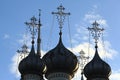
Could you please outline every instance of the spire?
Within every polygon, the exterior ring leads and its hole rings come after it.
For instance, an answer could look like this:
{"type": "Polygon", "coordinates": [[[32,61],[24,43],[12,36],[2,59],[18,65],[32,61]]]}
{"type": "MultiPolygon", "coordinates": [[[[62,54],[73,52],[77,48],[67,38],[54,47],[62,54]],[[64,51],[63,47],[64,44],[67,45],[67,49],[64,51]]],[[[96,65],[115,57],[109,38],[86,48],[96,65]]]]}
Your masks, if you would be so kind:
{"type": "Polygon", "coordinates": [[[41,31],[40,28],[42,25],[40,19],[41,14],[41,10],[39,8],[39,14],[38,27],[38,32],[37,45],[37,53],[41,58],[41,51],[40,53],[41,50],[40,45],[41,41],[40,32],[41,31]]]}
{"type": "Polygon", "coordinates": [[[60,39],[61,39],[62,33],[62,29],[65,18],[65,16],[67,16],[71,14],[69,12],[67,13],[64,12],[65,9],[62,5],[62,4],[57,8],[58,12],[52,12],[53,15],[56,15],[58,22],[60,30],[59,35],[60,35],[60,39]]]}

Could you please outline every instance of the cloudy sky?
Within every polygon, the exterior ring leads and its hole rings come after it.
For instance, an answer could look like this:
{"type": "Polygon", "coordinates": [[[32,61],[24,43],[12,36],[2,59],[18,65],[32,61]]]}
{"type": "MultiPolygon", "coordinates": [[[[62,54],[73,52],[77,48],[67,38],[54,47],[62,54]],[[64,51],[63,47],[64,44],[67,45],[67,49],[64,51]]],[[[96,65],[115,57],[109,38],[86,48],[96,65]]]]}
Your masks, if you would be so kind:
{"type": "MultiPolygon", "coordinates": [[[[120,62],[119,64],[120,58],[119,59],[120,54],[119,43],[120,37],[119,33],[120,9],[119,0],[70,0],[19,0],[1,0],[0,3],[0,33],[0,43],[1,41],[0,49],[1,53],[0,62],[1,80],[12,80],[18,80],[20,79],[20,75],[18,74],[17,67],[19,61],[21,57],[18,57],[19,54],[16,51],[21,48],[24,43],[26,43],[30,50],[31,46],[30,41],[31,37],[28,30],[25,30],[29,28],[23,23],[29,20],[32,16],[36,16],[38,19],[38,9],[41,9],[41,20],[42,26],[41,30],[42,44],[41,43],[43,55],[48,51],[56,46],[57,43],[59,38],[58,34],[59,32],[59,28],[58,23],[55,16],[53,16],[50,12],[57,11],[57,7],[62,3],[62,5],[66,8],[64,12],[69,12],[72,14],[68,17],[70,18],[66,17],[63,28],[63,42],[65,46],[69,49],[73,48],[72,49],[72,51],[77,55],[79,55],[79,53],[82,49],[88,57],[88,55],[92,57],[94,54],[94,47],[93,38],[89,37],[89,33],[87,29],[87,27],[92,27],[92,23],[96,20],[101,25],[99,26],[105,29],[104,34],[100,39],[99,42],[99,55],[108,63],[109,63],[112,69],[112,73],[110,77],[110,80],[119,80],[120,78],[120,62]]],[[[79,70],[75,76],[74,80],[80,80],[80,72],[79,70]]]]}

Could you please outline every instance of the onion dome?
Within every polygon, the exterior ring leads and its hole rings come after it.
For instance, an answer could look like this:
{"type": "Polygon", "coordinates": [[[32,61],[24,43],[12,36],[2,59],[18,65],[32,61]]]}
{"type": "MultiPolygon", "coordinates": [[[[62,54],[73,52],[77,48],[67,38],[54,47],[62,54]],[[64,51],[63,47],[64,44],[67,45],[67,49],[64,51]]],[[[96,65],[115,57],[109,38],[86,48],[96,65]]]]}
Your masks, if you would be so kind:
{"type": "Polygon", "coordinates": [[[47,68],[46,75],[45,73],[46,79],[48,75],[52,73],[59,72],[67,73],[68,74],[72,76],[73,77],[75,72],[76,72],[79,66],[78,65],[78,61],[76,56],[70,51],[65,47],[64,46],[62,42],[61,35],[62,34],[60,31],[60,36],[59,41],[56,47],[54,48],[48,52],[43,56],[43,60],[45,61],[47,68]]]}
{"type": "Polygon", "coordinates": [[[40,59],[40,56],[36,54],[35,55],[34,44],[33,46],[34,42],[32,42],[32,47],[30,52],[29,55],[20,62],[18,67],[19,71],[20,72],[22,76],[26,74],[34,74],[42,76],[42,75],[45,71],[46,66],[44,65],[46,64],[44,64],[42,59],[40,59]]]}
{"type": "Polygon", "coordinates": [[[97,45],[95,46],[96,50],[95,55],[93,59],[84,67],[84,75],[85,75],[87,79],[99,78],[103,78],[108,79],[109,75],[110,77],[111,71],[111,67],[108,65],[110,64],[108,64],[100,58],[97,50],[97,45]]]}

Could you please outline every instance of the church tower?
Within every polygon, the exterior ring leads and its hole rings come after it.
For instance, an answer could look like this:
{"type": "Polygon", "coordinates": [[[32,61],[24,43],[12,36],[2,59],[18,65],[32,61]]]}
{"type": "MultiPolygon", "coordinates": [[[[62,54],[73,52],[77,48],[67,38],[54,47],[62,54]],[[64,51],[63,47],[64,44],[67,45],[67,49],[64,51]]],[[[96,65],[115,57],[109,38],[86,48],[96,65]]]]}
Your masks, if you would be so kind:
{"type": "Polygon", "coordinates": [[[43,78],[43,74],[44,74],[46,70],[46,66],[43,61],[40,57],[41,57],[40,48],[40,26],[41,28],[40,19],[40,13],[39,15],[39,19],[37,23],[37,19],[34,17],[31,18],[31,22],[30,23],[26,22],[26,25],[28,25],[30,29],[30,31],[32,35],[32,43],[31,41],[32,45],[31,50],[28,56],[26,57],[22,60],[21,61],[19,64],[18,68],[20,73],[21,73],[21,80],[45,80],[43,78]],[[34,42],[36,27],[38,31],[37,47],[37,55],[35,52],[34,46],[35,40],[34,42]]]}
{"type": "Polygon", "coordinates": [[[95,21],[93,24],[93,28],[89,28],[87,29],[91,31],[93,36],[95,40],[95,54],[93,58],[84,68],[84,74],[87,79],[88,80],[109,80],[109,77],[111,73],[111,67],[108,65],[110,64],[108,64],[100,58],[99,54],[98,53],[98,47],[97,42],[98,44],[98,39],[100,36],[100,32],[104,30],[102,27],[102,29],[98,27],[99,24],[95,21]]]}
{"type": "Polygon", "coordinates": [[[62,12],[66,9],[61,5],[57,8],[58,10],[58,12],[52,12],[52,14],[55,14],[57,16],[59,24],[60,31],[59,34],[59,39],[58,43],[56,47],[49,51],[44,55],[42,59],[44,60],[47,67],[47,72],[46,70],[45,76],[47,79],[48,80],[71,80],[74,76],[75,72],[77,71],[79,66],[78,65],[78,61],[76,56],[63,45],[62,38],[62,29],[63,23],[65,16],[70,15],[70,13],[68,13],[62,12]]]}

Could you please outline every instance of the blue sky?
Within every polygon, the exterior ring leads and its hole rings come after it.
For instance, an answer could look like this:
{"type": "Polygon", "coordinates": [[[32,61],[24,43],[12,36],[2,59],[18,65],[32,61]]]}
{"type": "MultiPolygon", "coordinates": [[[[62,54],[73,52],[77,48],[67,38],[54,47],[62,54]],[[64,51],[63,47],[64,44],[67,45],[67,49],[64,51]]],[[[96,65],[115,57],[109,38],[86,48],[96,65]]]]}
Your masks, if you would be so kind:
{"type": "MultiPolygon", "coordinates": [[[[15,71],[16,71],[14,67],[16,67],[15,63],[16,59],[16,52],[23,44],[24,37],[26,25],[23,23],[30,20],[29,19],[33,16],[39,17],[38,16],[38,9],[42,9],[41,15],[42,31],[42,35],[41,33],[42,39],[42,50],[46,52],[52,48],[57,44],[58,40],[58,29],[59,31],[58,24],[55,17],[54,22],[54,26],[52,23],[53,15],[51,15],[52,10],[53,11],[57,11],[56,8],[62,3],[66,10],[64,11],[72,13],[71,14],[69,18],[69,19],[71,31],[71,35],[72,47],[75,53],[78,53],[82,48],[87,54],[87,49],[85,48],[88,42],[88,34],[86,28],[91,26],[91,22],[95,20],[97,20],[101,25],[101,27],[105,28],[104,38],[104,42],[105,50],[98,53],[111,65],[112,69],[112,71],[111,80],[119,80],[120,78],[120,70],[119,66],[120,66],[119,62],[120,60],[119,58],[120,54],[119,43],[120,37],[119,32],[120,26],[119,28],[120,14],[120,4],[119,6],[120,1],[118,0],[70,0],[20,0],[1,0],[0,3],[0,31],[0,41],[1,43],[0,48],[1,54],[0,61],[1,59],[0,66],[1,76],[1,80],[12,80],[18,80],[20,79],[16,77],[15,71]],[[52,31],[50,34],[50,30],[52,26],[53,27],[52,31]],[[105,54],[102,53],[106,52],[105,53],[105,54]]],[[[70,44],[69,30],[67,20],[66,18],[63,28],[63,42],[66,47],[70,48],[71,42],[70,44]]],[[[94,51],[94,49],[92,48],[94,44],[91,44],[91,54],[89,55],[93,55],[94,51]]],[[[26,41],[30,42],[30,38],[26,41]]],[[[103,50],[102,48],[99,49],[103,50]]],[[[91,40],[92,42],[92,37],[91,40]]],[[[77,75],[78,77],[78,72],[77,75]]]]}

